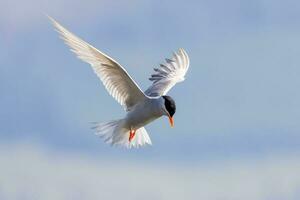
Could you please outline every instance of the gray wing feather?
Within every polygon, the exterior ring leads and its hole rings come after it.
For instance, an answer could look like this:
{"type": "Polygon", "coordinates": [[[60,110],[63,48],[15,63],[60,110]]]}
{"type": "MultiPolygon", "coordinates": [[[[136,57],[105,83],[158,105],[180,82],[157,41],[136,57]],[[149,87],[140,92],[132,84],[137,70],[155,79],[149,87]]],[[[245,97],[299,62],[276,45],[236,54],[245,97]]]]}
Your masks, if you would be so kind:
{"type": "Polygon", "coordinates": [[[145,94],[149,96],[161,96],[166,94],[175,84],[184,80],[185,75],[188,70],[189,66],[189,58],[187,54],[184,49],[179,49],[177,53],[173,53],[173,58],[169,59],[170,58],[166,58],[166,63],[164,64],[160,64],[160,68],[154,68],[155,73],[151,75],[152,76],[148,79],[153,82],[151,86],[145,91],[145,94]]]}

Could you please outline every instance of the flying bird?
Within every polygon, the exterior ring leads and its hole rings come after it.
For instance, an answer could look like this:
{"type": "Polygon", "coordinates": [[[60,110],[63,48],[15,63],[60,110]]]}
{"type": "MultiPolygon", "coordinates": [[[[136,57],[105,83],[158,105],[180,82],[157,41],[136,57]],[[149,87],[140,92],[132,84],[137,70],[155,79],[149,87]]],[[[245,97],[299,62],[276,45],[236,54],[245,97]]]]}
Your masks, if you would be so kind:
{"type": "Polygon", "coordinates": [[[111,96],[115,98],[124,108],[126,112],[126,116],[122,119],[109,121],[104,123],[96,123],[94,128],[97,135],[104,139],[105,142],[114,145],[123,146],[128,148],[135,147],[137,148],[146,144],[151,145],[151,140],[144,126],[162,116],[167,116],[172,127],[174,126],[174,122],[173,117],[176,111],[175,101],[171,97],[166,95],[169,90],[177,83],[183,81],[186,73],[189,67],[189,57],[183,48],[173,53],[172,59],[166,59],[165,63],[160,65],[158,68],[154,68],[154,72],[149,79],[153,83],[144,93],[123,67],[116,61],[73,34],[49,16],[52,23],[63,40],[80,59],[90,64],[96,74],[100,79],[111,96]]]}

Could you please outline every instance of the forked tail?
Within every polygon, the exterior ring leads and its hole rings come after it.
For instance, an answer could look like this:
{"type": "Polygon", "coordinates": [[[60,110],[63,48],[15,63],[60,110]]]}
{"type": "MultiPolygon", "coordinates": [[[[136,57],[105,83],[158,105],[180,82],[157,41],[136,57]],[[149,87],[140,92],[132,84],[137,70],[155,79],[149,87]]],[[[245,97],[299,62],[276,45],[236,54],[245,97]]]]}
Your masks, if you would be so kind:
{"type": "Polygon", "coordinates": [[[95,123],[95,126],[91,128],[95,129],[97,135],[104,139],[105,142],[112,145],[121,146],[129,148],[133,147],[136,148],[147,144],[151,145],[152,144],[149,136],[147,132],[144,127],[139,128],[136,132],[134,137],[130,142],[129,140],[130,130],[124,127],[124,120],[122,119],[120,120],[115,120],[103,123],[95,123]]]}

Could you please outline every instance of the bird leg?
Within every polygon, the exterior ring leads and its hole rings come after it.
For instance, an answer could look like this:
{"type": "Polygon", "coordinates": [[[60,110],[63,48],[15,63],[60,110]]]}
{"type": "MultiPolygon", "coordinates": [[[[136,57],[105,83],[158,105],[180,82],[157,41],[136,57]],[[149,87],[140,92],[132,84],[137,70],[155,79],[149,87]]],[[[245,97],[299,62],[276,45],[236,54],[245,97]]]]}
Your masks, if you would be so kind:
{"type": "Polygon", "coordinates": [[[130,143],[133,138],[134,138],[135,134],[136,131],[134,130],[130,130],[129,141],[130,143]]]}

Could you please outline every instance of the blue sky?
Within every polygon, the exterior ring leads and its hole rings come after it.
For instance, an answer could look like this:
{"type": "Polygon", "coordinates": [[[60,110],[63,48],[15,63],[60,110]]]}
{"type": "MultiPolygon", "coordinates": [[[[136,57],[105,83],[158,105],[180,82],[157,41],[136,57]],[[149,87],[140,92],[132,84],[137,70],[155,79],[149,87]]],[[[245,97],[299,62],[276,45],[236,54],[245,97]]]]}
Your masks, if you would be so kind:
{"type": "MultiPolygon", "coordinates": [[[[299,155],[300,127],[298,122],[300,115],[300,96],[298,91],[300,87],[299,49],[300,43],[300,3],[296,1],[263,0],[199,1],[127,1],[118,2],[104,1],[88,1],[84,3],[68,1],[44,1],[28,0],[21,3],[17,1],[4,1],[0,2],[0,76],[0,120],[1,128],[0,133],[1,143],[9,149],[13,149],[17,146],[39,146],[35,150],[46,149],[57,154],[76,154],[114,160],[130,160],[134,163],[141,161],[159,164],[167,162],[180,163],[196,163],[237,161],[277,158],[272,163],[281,162],[282,158],[299,155]],[[45,13],[53,17],[63,25],[76,34],[111,56],[121,63],[144,90],[150,85],[148,78],[153,69],[175,50],[182,47],[188,52],[191,62],[190,68],[185,81],[171,90],[170,94],[176,101],[178,109],[175,118],[175,128],[171,129],[166,118],[159,119],[146,127],[154,145],[144,149],[129,151],[111,148],[93,135],[89,122],[121,118],[124,114],[123,110],[108,94],[89,66],[76,58],[61,41],[46,17],[45,13]]],[[[294,187],[299,189],[300,183],[294,187]]]]}

